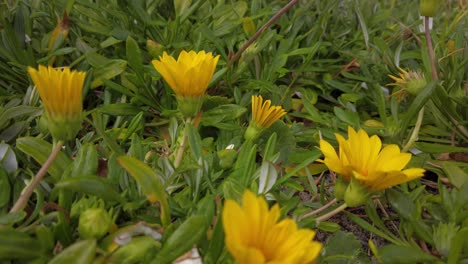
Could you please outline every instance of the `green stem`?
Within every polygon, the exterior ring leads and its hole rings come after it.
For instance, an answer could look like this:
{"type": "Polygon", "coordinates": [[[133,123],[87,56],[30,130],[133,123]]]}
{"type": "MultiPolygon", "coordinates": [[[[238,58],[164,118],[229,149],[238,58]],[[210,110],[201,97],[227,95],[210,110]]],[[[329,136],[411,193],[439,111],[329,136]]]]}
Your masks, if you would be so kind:
{"type": "Polygon", "coordinates": [[[32,194],[39,183],[41,182],[49,168],[52,164],[54,160],[55,160],[63,145],[63,141],[58,141],[53,148],[48,158],[37,173],[31,182],[20,196],[17,201],[11,209],[10,212],[11,213],[17,212],[23,210],[32,194]]]}
{"type": "Polygon", "coordinates": [[[299,219],[302,220],[309,217],[313,216],[325,210],[337,202],[337,199],[335,198],[329,202],[321,207],[315,210],[304,215],[299,219]]]}
{"type": "Polygon", "coordinates": [[[331,211],[317,218],[316,219],[316,223],[317,225],[321,222],[325,221],[347,208],[347,204],[345,203],[343,203],[343,204],[331,211]]]}
{"type": "Polygon", "coordinates": [[[404,147],[403,146],[402,152],[407,152],[415,142],[418,138],[419,131],[422,124],[422,122],[424,114],[424,107],[422,107],[419,112],[418,115],[418,117],[415,126],[411,135],[404,147]]]}
{"type": "MultiPolygon", "coordinates": [[[[188,133],[187,125],[186,127],[185,125],[184,132],[184,133],[182,141],[177,151],[176,156],[174,162],[174,167],[177,168],[178,168],[182,160],[184,151],[187,143],[188,137],[187,133],[188,133]]],[[[187,118],[186,120],[186,124],[190,123],[191,122],[191,118],[187,118]]]]}

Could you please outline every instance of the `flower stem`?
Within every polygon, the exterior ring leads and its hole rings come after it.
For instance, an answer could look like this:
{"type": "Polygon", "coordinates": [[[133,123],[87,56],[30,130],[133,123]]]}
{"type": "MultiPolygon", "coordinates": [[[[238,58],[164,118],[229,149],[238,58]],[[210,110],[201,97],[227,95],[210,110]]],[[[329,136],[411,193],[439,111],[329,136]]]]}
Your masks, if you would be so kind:
{"type": "MultiPolygon", "coordinates": [[[[185,126],[184,131],[184,133],[182,141],[178,149],[177,150],[176,156],[174,162],[174,166],[175,168],[179,167],[180,164],[182,160],[184,151],[187,143],[188,137],[187,132],[188,134],[188,131],[187,126],[185,126]]],[[[191,118],[187,118],[186,120],[186,124],[190,123],[191,122],[191,118]]]]}
{"type": "Polygon", "coordinates": [[[431,36],[429,24],[430,18],[431,17],[425,16],[424,24],[425,28],[426,45],[427,45],[430,60],[431,70],[431,76],[434,81],[438,80],[438,78],[435,60],[435,53],[432,45],[432,41],[431,36]]]}
{"type": "Polygon", "coordinates": [[[424,105],[420,110],[418,114],[418,117],[413,131],[410,137],[405,145],[402,150],[402,152],[407,152],[418,138],[419,131],[421,126],[424,114],[424,105]]]}
{"type": "Polygon", "coordinates": [[[304,215],[299,219],[302,220],[309,217],[313,216],[325,210],[337,202],[337,199],[335,198],[329,202],[321,207],[315,210],[304,215]]]}
{"type": "Polygon", "coordinates": [[[292,6],[298,2],[298,0],[292,0],[280,10],[252,36],[232,57],[229,62],[229,65],[232,65],[236,60],[240,58],[241,54],[255,41],[259,38],[262,33],[270,26],[280,17],[289,10],[292,6]]]}
{"type": "Polygon", "coordinates": [[[10,214],[16,212],[23,210],[37,185],[41,182],[50,166],[51,166],[54,160],[55,160],[63,145],[63,141],[58,141],[53,148],[48,158],[42,166],[35,176],[32,181],[22,193],[14,205],[10,210],[10,214]]]}
{"type": "Polygon", "coordinates": [[[316,217],[316,221],[317,225],[321,222],[325,221],[347,208],[347,204],[345,203],[343,203],[343,204],[331,211],[317,218],[316,217]]]}

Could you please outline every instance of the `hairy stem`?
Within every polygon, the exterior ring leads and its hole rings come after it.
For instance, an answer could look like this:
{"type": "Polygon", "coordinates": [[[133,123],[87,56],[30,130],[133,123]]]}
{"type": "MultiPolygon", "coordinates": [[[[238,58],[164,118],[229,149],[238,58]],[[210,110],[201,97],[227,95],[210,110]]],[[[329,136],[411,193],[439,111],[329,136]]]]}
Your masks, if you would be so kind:
{"type": "Polygon", "coordinates": [[[320,213],[321,212],[325,210],[337,202],[336,198],[335,198],[329,202],[321,207],[315,210],[304,215],[300,218],[302,220],[309,217],[313,216],[320,213]]]}
{"type": "MultiPolygon", "coordinates": [[[[187,133],[188,133],[187,126],[185,126],[184,131],[184,133],[182,141],[178,149],[177,150],[176,156],[174,162],[174,166],[175,168],[179,167],[180,164],[182,160],[184,151],[187,143],[188,138],[187,133]]],[[[187,118],[186,120],[186,124],[190,123],[191,122],[191,118],[187,118]]]]}
{"type": "Polygon", "coordinates": [[[425,17],[424,24],[425,28],[425,32],[426,42],[428,50],[430,60],[431,70],[431,76],[433,81],[438,80],[438,76],[436,66],[435,59],[435,55],[434,50],[432,44],[431,34],[429,25],[430,17],[426,16],[425,17]]]}
{"type": "Polygon", "coordinates": [[[316,221],[317,225],[321,222],[325,221],[347,208],[347,204],[345,203],[343,203],[343,204],[331,211],[317,218],[316,217],[316,221]]]}
{"type": "Polygon", "coordinates": [[[232,65],[235,61],[239,59],[242,53],[254,42],[259,38],[262,33],[276,21],[280,17],[289,10],[292,6],[298,2],[298,0],[292,0],[280,10],[266,23],[241,47],[232,57],[229,62],[229,65],[232,65]]]}
{"type": "Polygon", "coordinates": [[[54,160],[55,160],[63,145],[63,141],[58,141],[53,148],[48,158],[34,177],[32,181],[22,193],[12,208],[11,207],[10,213],[17,212],[23,210],[32,194],[39,183],[41,182],[49,168],[52,164],[54,160]]]}

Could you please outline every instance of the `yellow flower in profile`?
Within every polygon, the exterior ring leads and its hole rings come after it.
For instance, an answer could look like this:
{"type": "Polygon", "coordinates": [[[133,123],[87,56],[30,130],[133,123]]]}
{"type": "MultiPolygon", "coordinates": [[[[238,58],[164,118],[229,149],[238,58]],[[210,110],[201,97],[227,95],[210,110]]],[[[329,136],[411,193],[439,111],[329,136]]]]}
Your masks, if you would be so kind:
{"type": "Polygon", "coordinates": [[[203,51],[197,53],[194,51],[187,52],[182,50],[177,60],[173,57],[164,52],[159,60],[153,60],[152,63],[155,68],[161,75],[175,93],[178,101],[179,108],[185,116],[194,116],[199,112],[202,102],[202,98],[213,76],[220,55],[214,57],[211,52],[207,53],[203,51]]]}
{"type": "Polygon", "coordinates": [[[81,126],[82,120],[82,94],[84,81],[86,76],[86,72],[72,71],[67,67],[59,68],[47,67],[40,65],[38,70],[28,67],[28,72],[38,91],[44,105],[48,127],[53,137],[58,140],[69,140],[74,139],[81,126]]]}
{"type": "Polygon", "coordinates": [[[299,229],[296,223],[291,219],[285,219],[278,222],[280,215],[280,207],[276,204],[270,210],[264,199],[255,195],[250,191],[246,190],[243,195],[242,203],[242,207],[233,200],[226,200],[223,211],[223,225],[225,233],[225,244],[237,264],[271,264],[276,263],[301,264],[314,263],[320,252],[322,246],[319,242],[313,241],[315,235],[314,231],[306,229],[299,229]]]}
{"type": "Polygon", "coordinates": [[[387,84],[387,86],[395,86],[400,88],[395,92],[391,95],[397,97],[400,101],[405,98],[408,93],[412,95],[416,95],[425,87],[427,83],[424,74],[420,72],[416,71],[406,71],[402,68],[398,68],[400,72],[399,76],[387,75],[396,82],[387,84]]]}
{"type": "Polygon", "coordinates": [[[271,100],[266,100],[263,102],[263,96],[252,96],[252,118],[247,129],[245,133],[245,139],[256,139],[260,134],[263,130],[269,127],[287,113],[281,106],[271,106],[271,100]]]}
{"type": "MultiPolygon", "coordinates": [[[[347,140],[339,134],[335,134],[339,144],[339,154],[337,154],[331,144],[324,140],[320,140],[320,149],[324,155],[324,162],[329,169],[339,174],[347,182],[356,182],[370,193],[381,191],[396,185],[411,181],[423,176],[424,169],[418,168],[402,169],[407,165],[411,159],[411,153],[401,153],[399,147],[393,144],[383,147],[380,138],[376,135],[369,137],[367,133],[362,129],[357,132],[351,127],[348,127],[348,138],[347,140]]],[[[356,184],[351,184],[353,188],[357,186],[356,184]]]]}

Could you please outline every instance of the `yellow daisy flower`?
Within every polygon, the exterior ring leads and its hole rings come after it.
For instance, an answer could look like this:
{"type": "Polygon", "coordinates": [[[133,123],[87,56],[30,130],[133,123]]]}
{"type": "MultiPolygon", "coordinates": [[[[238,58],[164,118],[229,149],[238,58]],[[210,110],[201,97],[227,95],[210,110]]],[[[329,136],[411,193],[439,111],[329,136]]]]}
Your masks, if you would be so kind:
{"type": "Polygon", "coordinates": [[[155,68],[161,75],[175,93],[181,112],[186,116],[194,116],[199,112],[202,102],[202,98],[213,76],[220,55],[214,57],[211,52],[207,53],[203,51],[197,53],[194,51],[187,52],[182,50],[177,60],[173,57],[164,52],[162,56],[159,60],[153,60],[152,63],[155,68]]]}
{"type": "Polygon", "coordinates": [[[301,264],[314,263],[320,252],[322,245],[318,242],[312,241],[315,235],[314,231],[306,229],[299,229],[296,223],[291,219],[285,219],[278,222],[280,215],[280,209],[277,203],[269,210],[267,203],[262,197],[258,197],[247,189],[243,194],[242,207],[233,200],[226,200],[223,211],[223,225],[225,232],[225,239],[226,247],[233,257],[237,264],[271,264],[276,263],[301,264]]]}
{"type": "Polygon", "coordinates": [[[416,71],[406,71],[402,68],[398,68],[400,72],[399,76],[387,75],[396,82],[387,84],[387,86],[395,86],[400,88],[391,95],[396,96],[400,101],[405,98],[408,93],[412,95],[416,95],[425,87],[427,83],[424,74],[420,72],[416,71]]]}
{"type": "Polygon", "coordinates": [[[324,140],[320,140],[320,149],[324,155],[324,162],[329,169],[339,174],[348,182],[354,179],[367,189],[370,193],[381,191],[396,185],[411,181],[423,176],[425,170],[421,168],[402,169],[411,161],[411,153],[401,153],[399,147],[393,144],[383,147],[380,138],[376,135],[369,137],[367,133],[362,129],[357,132],[351,127],[348,127],[348,138],[347,140],[339,134],[335,134],[339,144],[339,151],[338,155],[331,144],[324,140]]]}
{"type": "Polygon", "coordinates": [[[67,140],[74,139],[81,126],[82,120],[82,93],[84,81],[86,76],[86,72],[72,71],[67,67],[59,68],[47,67],[40,65],[38,70],[30,67],[27,70],[39,93],[44,105],[48,127],[53,137],[58,140],[67,140]]]}
{"type": "Polygon", "coordinates": [[[245,139],[254,139],[258,137],[263,130],[269,127],[280,118],[286,114],[286,111],[280,106],[271,106],[271,100],[266,100],[263,102],[263,96],[252,96],[252,118],[248,127],[245,133],[245,139]]]}

